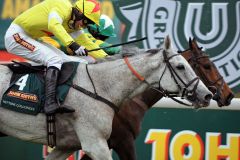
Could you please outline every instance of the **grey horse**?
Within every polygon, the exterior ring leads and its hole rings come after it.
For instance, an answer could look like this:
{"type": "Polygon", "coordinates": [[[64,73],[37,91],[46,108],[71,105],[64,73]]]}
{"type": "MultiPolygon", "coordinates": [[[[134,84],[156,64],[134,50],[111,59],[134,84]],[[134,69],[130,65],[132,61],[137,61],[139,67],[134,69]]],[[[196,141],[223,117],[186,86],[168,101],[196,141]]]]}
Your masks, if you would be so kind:
{"type": "MultiPolygon", "coordinates": [[[[160,88],[170,92],[176,92],[182,95],[182,91],[190,92],[194,90],[195,99],[189,99],[195,106],[208,105],[212,96],[211,92],[207,88],[198,78],[190,66],[185,59],[172,49],[170,38],[168,37],[164,41],[163,49],[154,54],[150,53],[136,55],[124,60],[120,59],[89,65],[89,73],[96,88],[96,92],[101,96],[109,100],[117,106],[120,106],[123,101],[126,97],[137,95],[150,87],[160,88]],[[175,80],[170,69],[166,66],[170,64],[179,77],[175,80]],[[161,86],[158,85],[161,79],[161,86]],[[125,61],[129,61],[128,65],[125,61]]],[[[76,112],[72,114],[64,114],[56,116],[57,132],[57,145],[47,158],[49,160],[64,160],[75,151],[81,149],[90,157],[94,160],[112,160],[111,154],[108,146],[107,141],[111,134],[114,111],[106,104],[88,96],[72,88],[71,88],[64,104],[74,107],[76,112]]],[[[39,114],[35,116],[14,112],[0,107],[0,131],[6,134],[20,139],[26,141],[43,144],[47,144],[46,124],[45,121],[46,118],[44,114],[39,114]]],[[[80,64],[77,70],[73,83],[82,87],[92,92],[95,92],[86,70],[86,64],[80,64]]],[[[12,73],[6,66],[0,66],[0,93],[1,95],[7,90],[12,73]]],[[[184,97],[188,99],[189,94],[184,94],[184,97]]]]}

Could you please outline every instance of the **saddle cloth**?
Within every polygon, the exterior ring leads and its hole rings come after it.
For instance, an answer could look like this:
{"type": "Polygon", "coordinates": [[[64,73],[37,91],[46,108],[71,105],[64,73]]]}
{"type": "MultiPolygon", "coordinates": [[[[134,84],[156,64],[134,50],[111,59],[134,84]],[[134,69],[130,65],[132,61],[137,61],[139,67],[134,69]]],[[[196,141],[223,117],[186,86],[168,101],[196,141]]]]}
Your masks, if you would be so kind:
{"type": "MultiPolygon", "coordinates": [[[[24,64],[18,63],[17,66],[10,65],[9,68],[12,69],[13,73],[10,84],[9,88],[5,92],[2,97],[1,106],[8,109],[18,112],[27,114],[36,115],[44,110],[43,109],[45,99],[44,78],[45,74],[44,67],[37,67],[35,70],[33,66],[28,67],[29,64],[24,64]]],[[[63,64],[60,76],[58,81],[57,94],[57,99],[60,104],[63,103],[67,95],[71,85],[77,69],[79,63],[75,62],[68,62],[63,64]]]]}

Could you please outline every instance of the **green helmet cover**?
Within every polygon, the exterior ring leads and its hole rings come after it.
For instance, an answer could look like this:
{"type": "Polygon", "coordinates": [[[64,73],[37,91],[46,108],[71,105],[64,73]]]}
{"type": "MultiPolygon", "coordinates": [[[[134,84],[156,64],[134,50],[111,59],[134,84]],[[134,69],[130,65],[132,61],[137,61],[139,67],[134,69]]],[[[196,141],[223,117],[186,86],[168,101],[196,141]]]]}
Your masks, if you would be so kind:
{"type": "Polygon", "coordinates": [[[117,35],[114,33],[114,29],[115,29],[114,25],[112,21],[109,17],[105,15],[101,15],[100,18],[99,22],[99,26],[98,26],[94,24],[89,25],[89,28],[94,31],[97,32],[98,32],[98,34],[111,37],[115,37],[117,35]]]}

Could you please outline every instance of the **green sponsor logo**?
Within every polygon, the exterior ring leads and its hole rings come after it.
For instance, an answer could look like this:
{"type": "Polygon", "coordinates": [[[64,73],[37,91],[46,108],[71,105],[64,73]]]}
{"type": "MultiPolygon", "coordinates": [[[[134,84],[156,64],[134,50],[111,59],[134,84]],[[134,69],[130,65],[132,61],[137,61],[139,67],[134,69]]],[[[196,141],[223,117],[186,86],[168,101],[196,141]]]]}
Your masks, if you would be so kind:
{"type": "Polygon", "coordinates": [[[176,48],[182,50],[186,49],[188,46],[188,41],[189,37],[195,37],[199,45],[208,53],[229,85],[236,91],[239,91],[240,87],[238,88],[240,81],[240,48],[237,46],[240,46],[240,1],[235,0],[229,1],[205,1],[201,0],[197,1],[188,1],[186,0],[178,1],[160,0],[162,1],[152,0],[139,1],[135,0],[126,2],[120,0],[120,2],[115,4],[115,11],[120,19],[126,26],[124,33],[124,39],[128,41],[147,36],[149,40],[142,42],[142,47],[147,48],[160,48],[166,35],[170,35],[173,43],[176,48]]]}

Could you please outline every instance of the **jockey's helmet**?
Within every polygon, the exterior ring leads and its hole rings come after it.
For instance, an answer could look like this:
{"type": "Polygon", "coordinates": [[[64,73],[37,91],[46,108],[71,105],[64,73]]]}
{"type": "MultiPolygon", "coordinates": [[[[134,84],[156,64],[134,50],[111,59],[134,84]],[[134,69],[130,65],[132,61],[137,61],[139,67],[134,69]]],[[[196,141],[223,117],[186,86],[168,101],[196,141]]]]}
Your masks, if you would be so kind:
{"type": "MultiPolygon", "coordinates": [[[[75,7],[78,11],[78,13],[82,13],[83,14],[85,19],[84,19],[84,23],[89,24],[94,24],[99,25],[100,11],[100,6],[99,2],[98,2],[95,0],[78,0],[75,2],[74,9],[75,7]]],[[[76,18],[77,19],[82,19],[83,17],[82,18],[81,14],[76,14],[76,18]],[[81,17],[77,18],[79,16],[81,17]]]]}
{"type": "Polygon", "coordinates": [[[96,36],[100,36],[100,35],[108,37],[116,37],[116,34],[114,32],[115,27],[112,20],[106,15],[102,14],[100,17],[99,24],[99,26],[98,26],[94,24],[88,25],[88,29],[91,34],[95,37],[96,36]]]}

